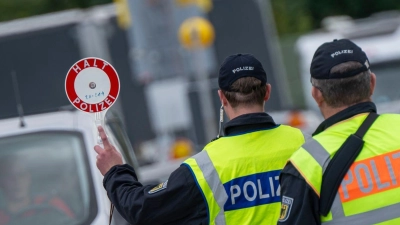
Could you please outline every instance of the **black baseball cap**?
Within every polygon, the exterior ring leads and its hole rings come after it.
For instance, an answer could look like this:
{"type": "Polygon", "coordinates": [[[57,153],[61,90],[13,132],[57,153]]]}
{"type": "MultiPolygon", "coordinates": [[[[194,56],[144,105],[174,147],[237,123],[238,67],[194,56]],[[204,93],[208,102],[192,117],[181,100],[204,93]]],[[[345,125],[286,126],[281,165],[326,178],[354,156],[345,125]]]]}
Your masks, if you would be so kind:
{"type": "Polygon", "coordinates": [[[258,79],[261,81],[261,85],[265,85],[267,81],[267,77],[265,72],[260,61],[256,59],[253,55],[249,54],[234,54],[236,55],[231,55],[226,58],[223,62],[220,68],[219,73],[218,83],[221,90],[230,91],[236,91],[231,89],[231,85],[237,80],[244,77],[253,77],[258,79]]]}
{"type": "Polygon", "coordinates": [[[363,72],[369,70],[369,61],[365,53],[361,48],[351,41],[347,39],[341,39],[339,40],[335,39],[334,41],[325,43],[320,46],[316,51],[313,57],[310,69],[311,77],[318,79],[335,79],[346,78],[354,76],[363,72]],[[348,62],[353,61],[361,63],[363,67],[353,70],[347,71],[343,73],[335,73],[331,74],[330,70],[335,66],[342,63],[348,62]]]}

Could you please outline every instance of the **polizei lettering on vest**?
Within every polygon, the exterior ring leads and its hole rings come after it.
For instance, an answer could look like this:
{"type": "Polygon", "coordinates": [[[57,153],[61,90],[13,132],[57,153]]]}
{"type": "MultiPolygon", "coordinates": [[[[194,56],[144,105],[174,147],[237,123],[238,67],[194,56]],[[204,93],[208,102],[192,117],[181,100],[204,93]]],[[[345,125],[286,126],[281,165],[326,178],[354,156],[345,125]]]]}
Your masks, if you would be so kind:
{"type": "Polygon", "coordinates": [[[235,75],[236,72],[243,71],[247,71],[245,70],[250,71],[254,70],[254,67],[248,66],[242,66],[244,67],[240,67],[232,70],[232,71],[235,75]]]}
{"type": "Polygon", "coordinates": [[[356,162],[352,165],[344,178],[339,189],[340,197],[342,202],[346,202],[370,195],[400,187],[400,150],[392,152],[356,162]]]}
{"type": "Polygon", "coordinates": [[[266,172],[254,174],[243,177],[237,178],[228,182],[224,184],[225,189],[228,195],[228,199],[224,206],[225,211],[233,210],[243,208],[265,204],[280,202],[280,195],[279,174],[280,170],[266,172]]]}

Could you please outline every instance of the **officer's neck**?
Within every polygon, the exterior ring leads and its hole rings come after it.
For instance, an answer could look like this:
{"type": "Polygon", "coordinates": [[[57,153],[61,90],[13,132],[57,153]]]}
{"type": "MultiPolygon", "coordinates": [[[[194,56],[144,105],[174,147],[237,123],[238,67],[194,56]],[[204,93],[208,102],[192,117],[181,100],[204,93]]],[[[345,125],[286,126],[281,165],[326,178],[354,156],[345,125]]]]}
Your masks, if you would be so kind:
{"type": "Polygon", "coordinates": [[[229,119],[231,120],[237,117],[245,114],[256,113],[260,113],[265,112],[264,110],[264,106],[254,105],[252,106],[238,106],[234,108],[226,109],[226,113],[229,119]]]}
{"type": "Polygon", "coordinates": [[[341,111],[345,110],[345,109],[350,107],[356,104],[364,102],[372,101],[371,98],[370,98],[363,101],[358,102],[354,104],[349,105],[335,108],[329,106],[325,104],[327,103],[323,103],[323,106],[320,107],[320,110],[324,118],[325,119],[326,119],[340,112],[341,111]]]}
{"type": "Polygon", "coordinates": [[[347,108],[348,108],[348,106],[344,106],[344,107],[335,108],[329,107],[320,108],[322,114],[324,118],[325,119],[326,119],[334,115],[347,108]]]}

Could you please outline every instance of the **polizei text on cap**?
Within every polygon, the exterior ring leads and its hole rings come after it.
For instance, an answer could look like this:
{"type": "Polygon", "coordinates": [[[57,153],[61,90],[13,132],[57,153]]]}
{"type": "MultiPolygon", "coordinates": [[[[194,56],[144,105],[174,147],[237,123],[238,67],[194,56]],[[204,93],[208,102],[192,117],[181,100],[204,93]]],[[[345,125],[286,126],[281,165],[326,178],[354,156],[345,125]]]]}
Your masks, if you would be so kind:
{"type": "Polygon", "coordinates": [[[340,50],[342,51],[337,51],[331,54],[331,57],[334,58],[336,56],[343,54],[352,54],[353,52],[353,50],[340,50]]]}
{"type": "Polygon", "coordinates": [[[235,69],[234,69],[231,71],[235,74],[237,72],[245,70],[254,70],[254,67],[248,66],[242,66],[244,67],[239,67],[235,69]]]}

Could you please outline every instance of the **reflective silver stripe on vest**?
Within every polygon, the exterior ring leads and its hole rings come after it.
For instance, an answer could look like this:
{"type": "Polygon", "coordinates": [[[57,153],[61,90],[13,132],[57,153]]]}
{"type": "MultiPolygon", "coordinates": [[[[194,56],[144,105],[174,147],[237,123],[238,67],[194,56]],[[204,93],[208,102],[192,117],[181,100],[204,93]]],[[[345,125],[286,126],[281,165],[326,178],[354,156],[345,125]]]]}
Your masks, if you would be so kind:
{"type": "Polygon", "coordinates": [[[302,130],[301,132],[304,138],[305,142],[306,142],[310,139],[313,137],[309,134],[307,133],[304,133],[302,130]]]}
{"type": "Polygon", "coordinates": [[[325,225],[342,224],[361,225],[370,224],[374,224],[394,219],[399,218],[400,218],[400,203],[397,203],[392,205],[366,212],[350,216],[338,218],[335,218],[331,221],[325,222],[321,224],[325,225]]]}
{"type": "Polygon", "coordinates": [[[206,180],[210,188],[219,207],[220,207],[220,211],[217,216],[215,220],[215,225],[224,225],[226,224],[224,212],[224,206],[228,198],[228,196],[223,185],[215,168],[206,150],[204,150],[199,153],[193,157],[196,161],[206,180]]]}
{"type": "Polygon", "coordinates": [[[328,152],[319,142],[312,138],[311,138],[306,141],[306,143],[301,147],[303,148],[314,158],[323,169],[323,171],[324,173],[330,161],[330,155],[328,152]]]}
{"type": "Polygon", "coordinates": [[[343,208],[339,195],[338,191],[337,193],[334,200],[332,204],[331,210],[332,216],[332,217],[335,221],[336,219],[345,217],[343,208]]]}

